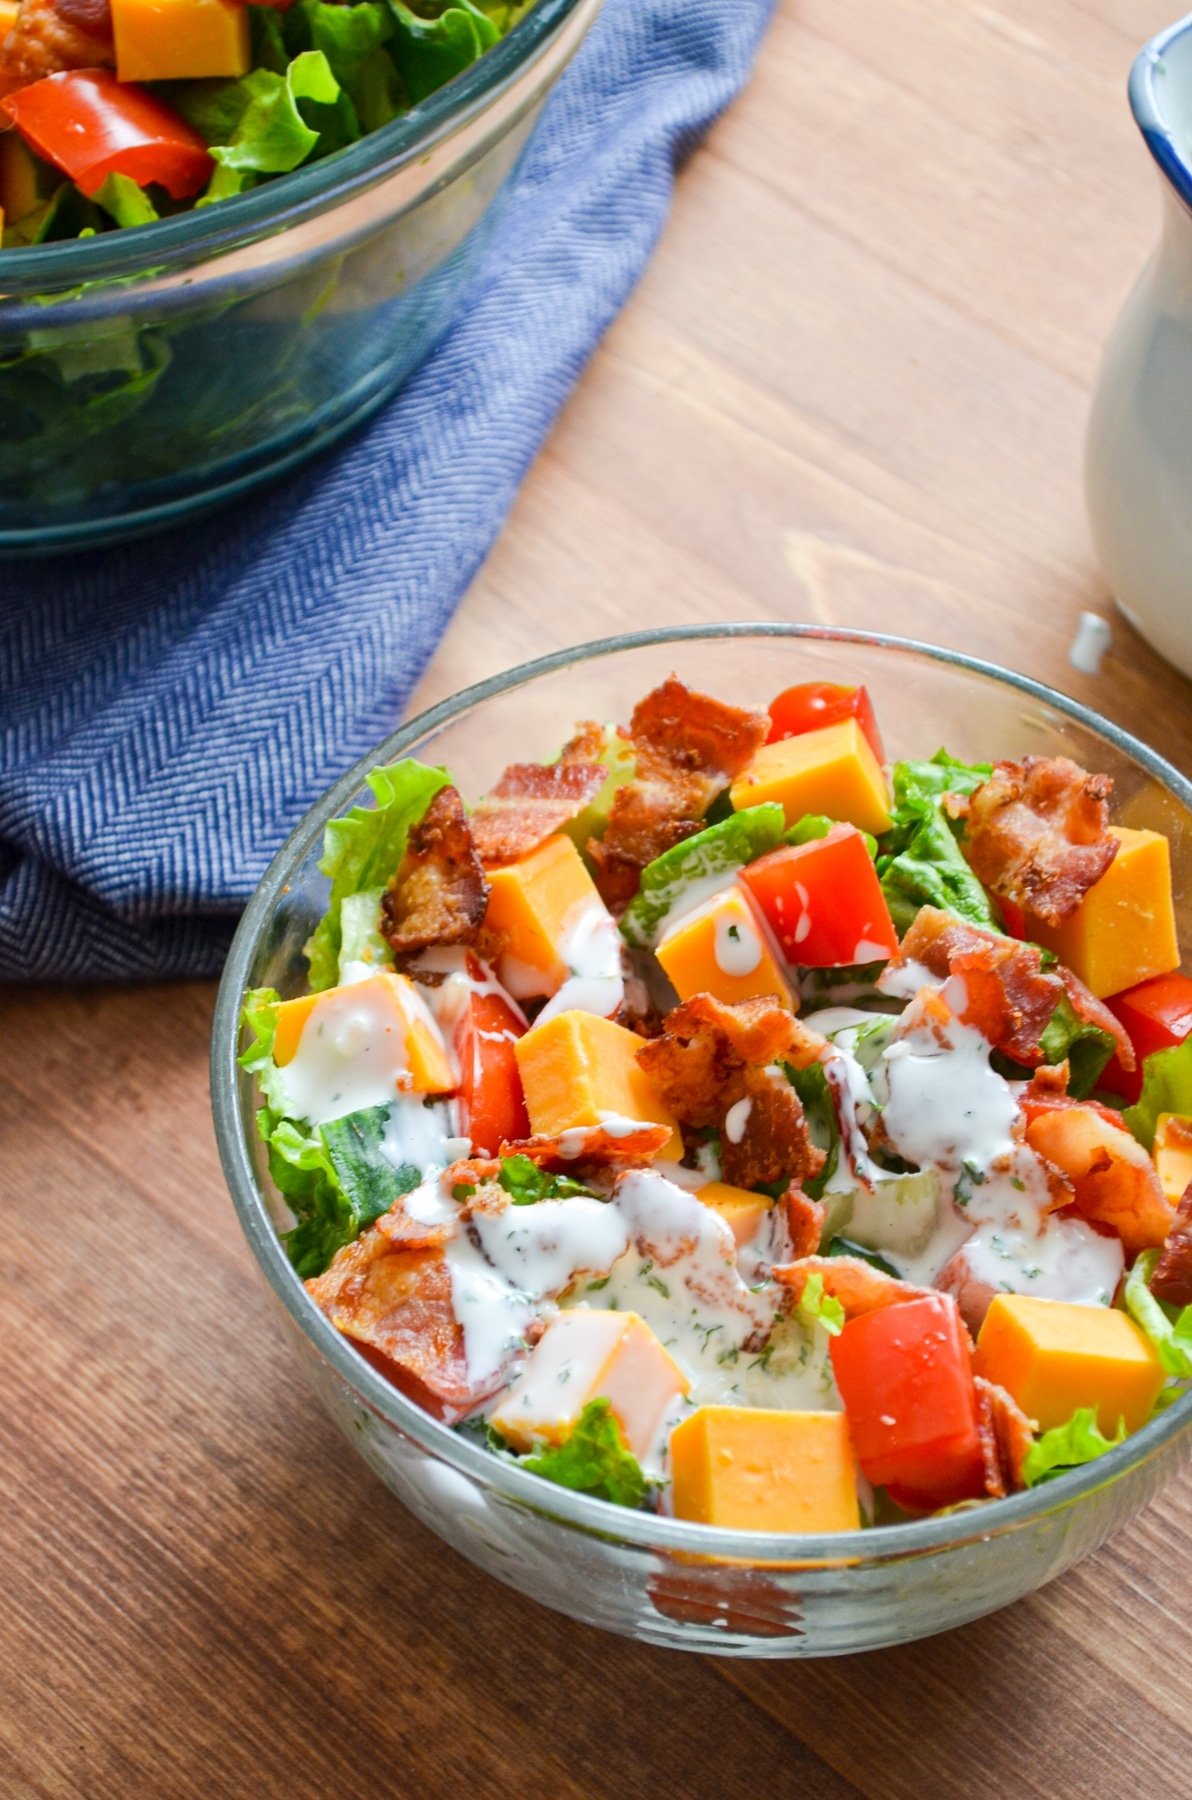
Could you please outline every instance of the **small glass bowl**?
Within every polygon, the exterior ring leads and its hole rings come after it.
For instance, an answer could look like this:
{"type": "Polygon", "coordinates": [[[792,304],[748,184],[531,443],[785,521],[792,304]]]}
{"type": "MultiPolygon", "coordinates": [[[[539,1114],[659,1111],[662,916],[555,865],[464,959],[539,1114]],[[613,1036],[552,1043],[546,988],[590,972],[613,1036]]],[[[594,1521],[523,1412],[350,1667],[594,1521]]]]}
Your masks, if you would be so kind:
{"type": "Polygon", "coordinates": [[[542,107],[599,11],[602,0],[540,0],[512,32],[461,75],[403,116],[336,155],[222,202],[138,228],[0,254],[0,553],[15,554],[94,546],[164,525],[236,496],[312,455],[359,422],[409,378],[447,331],[499,219],[512,174],[542,107]]]}
{"type": "Polygon", "coordinates": [[[475,799],[508,761],[551,757],[577,718],[624,719],[637,698],[670,673],[732,701],[757,703],[798,679],[865,682],[874,698],[891,756],[927,755],[941,743],[963,759],[1062,753],[1114,777],[1116,820],[1169,835],[1182,940],[1192,943],[1192,784],[1143,744],[1075,702],[1033,681],[956,653],[882,636],[793,625],[759,624],[648,632],[560,652],[474,686],[408,723],[344,778],[306,817],[281,850],[246,911],[227,962],[216,1010],[212,1072],[215,1126],[225,1173],[241,1222],[280,1318],[312,1384],[348,1440],[388,1487],[429,1527],[496,1578],[579,1620],[655,1643],[710,1652],[769,1657],[815,1656],[871,1649],[945,1630],[1003,1606],[1068,1569],[1138,1511],[1192,1450],[1192,1395],[1183,1399],[1118,1448],[1055,1483],[947,1517],[834,1536],[742,1534],[631,1511],[555,1487],[496,1458],[423,1413],[363,1360],[314,1305],[288,1262],[274,1226],[285,1214],[269,1184],[255,1127],[253,1082],[237,1067],[238,1015],[245,988],[272,984],[288,997],[304,989],[303,941],[326,906],[327,882],[316,870],[326,822],[362,799],[367,769],[408,754],[451,767],[466,797],[475,799]]]}

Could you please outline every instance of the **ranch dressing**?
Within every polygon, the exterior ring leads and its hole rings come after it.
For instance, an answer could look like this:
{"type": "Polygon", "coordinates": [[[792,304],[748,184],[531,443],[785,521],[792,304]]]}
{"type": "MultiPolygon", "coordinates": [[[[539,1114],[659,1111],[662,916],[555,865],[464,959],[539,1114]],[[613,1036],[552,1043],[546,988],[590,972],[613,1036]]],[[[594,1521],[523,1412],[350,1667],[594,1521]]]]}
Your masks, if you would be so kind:
{"type": "Polygon", "coordinates": [[[601,901],[595,898],[583,902],[567,922],[559,946],[560,959],[569,971],[567,978],[542,1010],[536,1022],[541,1023],[565,1011],[586,1011],[601,1017],[612,1017],[624,1001],[624,980],[622,966],[622,940],[617,925],[601,901]]]}
{"type": "MultiPolygon", "coordinates": [[[[278,1073],[278,1085],[287,1115],[319,1124],[371,1106],[392,1102],[397,1096],[399,1079],[408,1074],[405,1025],[389,997],[378,987],[371,989],[360,983],[329,991],[318,999],[304,1025],[294,1057],[278,1073]]],[[[415,1003],[423,1009],[429,1029],[438,1035],[433,1020],[415,995],[415,1003]]]]}

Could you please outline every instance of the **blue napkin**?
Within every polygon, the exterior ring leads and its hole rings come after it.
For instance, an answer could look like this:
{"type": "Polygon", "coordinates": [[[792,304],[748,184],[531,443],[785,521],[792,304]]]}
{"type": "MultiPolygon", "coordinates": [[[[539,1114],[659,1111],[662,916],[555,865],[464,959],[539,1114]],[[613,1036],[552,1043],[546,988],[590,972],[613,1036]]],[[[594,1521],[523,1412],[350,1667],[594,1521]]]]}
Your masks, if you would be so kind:
{"type": "Polygon", "coordinates": [[[675,165],[745,80],[773,0],[611,0],[540,122],[503,221],[458,326],[395,401],[332,456],[200,525],[98,554],[0,568],[0,979],[90,979],[213,974],[221,965],[238,912],[288,831],[326,787],[394,727],[453,610],[499,531],[519,483],[580,371],[641,272],[665,220],[675,165]]]}

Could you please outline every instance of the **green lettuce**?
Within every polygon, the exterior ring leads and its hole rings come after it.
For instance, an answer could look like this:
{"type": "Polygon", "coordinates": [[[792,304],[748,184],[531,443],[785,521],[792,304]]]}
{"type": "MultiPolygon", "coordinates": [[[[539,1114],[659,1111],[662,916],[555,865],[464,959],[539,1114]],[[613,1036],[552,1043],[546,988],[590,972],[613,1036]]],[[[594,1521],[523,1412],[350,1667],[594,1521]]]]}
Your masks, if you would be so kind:
{"type": "Polygon", "coordinates": [[[782,840],[786,822],[781,805],[766,803],[734,814],[673,846],[643,869],[639,890],[627,908],[619,925],[628,943],[638,948],[653,948],[662,936],[669,917],[695,884],[711,876],[727,875],[776,847],[782,840]]]}
{"type": "Polygon", "coordinates": [[[420,1185],[421,1173],[413,1164],[392,1165],[380,1150],[389,1109],[376,1106],[311,1129],[290,1119],[274,1120],[268,1109],[263,1109],[258,1121],[268,1149],[270,1176],[290,1205],[298,1223],[282,1237],[297,1273],[306,1280],[323,1272],[339,1249],[353,1242],[365,1228],[390,1209],[397,1199],[420,1185]]]}
{"type": "MultiPolygon", "coordinates": [[[[782,843],[797,846],[826,837],[841,822],[824,815],[807,814],[803,816],[783,834],[782,843]]],[[[871,858],[876,858],[878,847],[877,840],[868,833],[861,830],[861,834],[871,858]]]]}
{"type": "Polygon", "coordinates": [[[1192,1305],[1177,1309],[1163,1303],[1151,1292],[1150,1283],[1161,1254],[1158,1248],[1143,1252],[1138,1256],[1125,1282],[1124,1297],[1126,1309],[1154,1345],[1162,1364],[1168,1375],[1181,1382],[1192,1380],[1192,1305]]]}
{"type": "Polygon", "coordinates": [[[648,1487],[639,1462],[625,1446],[608,1399],[598,1398],[587,1402],[571,1435],[564,1444],[523,1458],[520,1466],[556,1484],[632,1508],[641,1507],[648,1487]]]}
{"type": "Polygon", "coordinates": [[[1125,1421],[1120,1419],[1117,1434],[1112,1438],[1105,1437],[1099,1428],[1095,1408],[1079,1408],[1067,1423],[1043,1433],[1028,1450],[1023,1465],[1023,1478],[1027,1488],[1058,1478],[1069,1471],[1088,1463],[1124,1441],[1126,1434],[1125,1421]]]}
{"type": "Polygon", "coordinates": [[[247,991],[242,1003],[241,1026],[249,1032],[249,1042],[239,1057],[239,1065],[256,1078],[258,1088],[269,1109],[279,1118],[284,1112],[282,1078],[273,1058],[276,1027],[276,1007],[282,997],[276,989],[263,988],[247,991]]]}
{"type": "Polygon", "coordinates": [[[1192,1116],[1192,1037],[1180,1045],[1153,1053],[1145,1058],[1142,1065],[1143,1083],[1140,1098],[1136,1104],[1124,1110],[1123,1117],[1134,1136],[1148,1150],[1152,1149],[1159,1115],[1167,1112],[1192,1116]]]}
{"type": "Polygon", "coordinates": [[[784,1064],[784,1070],[801,1101],[812,1141],[825,1152],[825,1162],[819,1174],[803,1182],[804,1192],[817,1201],[822,1195],[829,1179],[836,1169],[840,1153],[840,1133],[834,1102],[823,1063],[816,1061],[803,1070],[784,1064]]]}
{"type": "Polygon", "coordinates": [[[93,197],[95,203],[104,209],[119,226],[127,228],[156,222],[160,215],[143,188],[130,178],[118,173],[110,173],[95,191],[93,197]]]}
{"type": "Polygon", "coordinates": [[[998,929],[989,897],[964,858],[955,829],[943,809],[943,796],[951,792],[970,793],[992,774],[991,765],[962,765],[941,749],[929,762],[899,762],[893,769],[892,825],[880,840],[877,867],[891,915],[901,937],[924,905],[935,906],[988,929],[998,929]]]}
{"type": "Polygon", "coordinates": [[[825,1294],[823,1276],[816,1272],[808,1278],[798,1301],[797,1310],[801,1322],[810,1330],[819,1324],[831,1336],[837,1335],[842,1331],[845,1321],[843,1305],[835,1297],[825,1294]]]}
{"type": "Polygon", "coordinates": [[[331,821],[326,829],[320,871],[332,879],[329,909],[304,947],[310,966],[309,986],[316,993],[337,983],[343,939],[342,906],[347,896],[385,887],[402,860],[411,828],[419,822],[436,793],[449,783],[447,773],[408,759],[390,766],[374,769],[366,779],[376,799],[375,807],[355,807],[342,818],[331,821]]]}
{"type": "Polygon", "coordinates": [[[415,104],[461,73],[498,41],[501,31],[492,18],[469,0],[457,0],[433,18],[421,18],[400,0],[389,0],[397,28],[389,49],[410,100],[415,104]]]}
{"type": "Polygon", "coordinates": [[[497,1179],[499,1184],[515,1205],[533,1204],[539,1201],[591,1195],[590,1189],[568,1177],[551,1174],[525,1155],[518,1154],[502,1160],[497,1179]]]}
{"type": "Polygon", "coordinates": [[[1103,1070],[1113,1054],[1115,1046],[1112,1036],[1098,1025],[1078,1017],[1065,994],[1040,1038],[1043,1063],[1053,1066],[1067,1059],[1070,1071],[1069,1092],[1076,1098],[1086,1098],[1092,1093],[1103,1070]]]}

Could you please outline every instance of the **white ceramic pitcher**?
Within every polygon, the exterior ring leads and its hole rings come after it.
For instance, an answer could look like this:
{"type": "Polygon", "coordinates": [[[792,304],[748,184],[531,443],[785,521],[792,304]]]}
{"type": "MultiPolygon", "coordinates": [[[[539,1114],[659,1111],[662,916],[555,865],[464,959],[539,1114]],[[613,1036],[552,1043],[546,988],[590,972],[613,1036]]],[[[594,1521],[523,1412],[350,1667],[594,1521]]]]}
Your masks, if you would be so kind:
{"type": "Polygon", "coordinates": [[[1086,495],[1095,544],[1105,576],[1121,610],[1160,653],[1192,677],[1192,19],[1191,15],[1156,36],[1140,53],[1130,74],[1129,95],[1132,111],[1160,173],[1163,192],[1163,221],[1160,242],[1129,298],[1109,340],[1093,404],[1086,454],[1086,495]]]}

